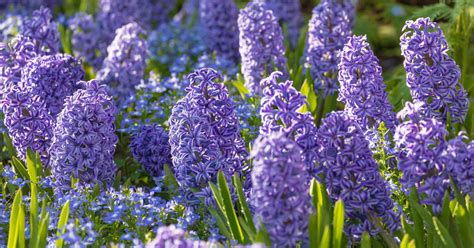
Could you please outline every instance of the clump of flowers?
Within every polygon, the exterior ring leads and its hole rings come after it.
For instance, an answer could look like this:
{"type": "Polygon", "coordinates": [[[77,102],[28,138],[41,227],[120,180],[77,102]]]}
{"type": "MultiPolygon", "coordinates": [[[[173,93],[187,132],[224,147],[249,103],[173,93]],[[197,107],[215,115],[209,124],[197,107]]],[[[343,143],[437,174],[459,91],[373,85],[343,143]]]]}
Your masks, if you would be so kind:
{"type": "Polygon", "coordinates": [[[300,34],[300,30],[304,23],[304,19],[301,10],[301,5],[300,1],[293,1],[271,0],[257,0],[265,4],[265,7],[273,11],[273,13],[279,21],[287,25],[288,33],[288,37],[292,48],[296,48],[300,34]]]}
{"type": "Polygon", "coordinates": [[[341,53],[341,60],[338,67],[339,71],[338,78],[342,85],[337,99],[345,104],[345,110],[351,117],[355,118],[363,130],[367,130],[373,128],[377,128],[382,121],[390,129],[394,129],[396,124],[396,118],[391,105],[388,101],[382,74],[382,69],[379,64],[377,58],[372,51],[367,41],[366,36],[351,36],[348,40],[341,53]]]}
{"type": "Polygon", "coordinates": [[[313,9],[312,19],[309,22],[309,26],[305,56],[306,63],[310,67],[311,75],[314,81],[314,89],[322,91],[325,96],[334,94],[339,88],[337,78],[338,69],[337,67],[340,60],[338,54],[343,48],[347,40],[352,34],[352,30],[354,15],[354,8],[350,0],[324,0],[313,9]]]}
{"type": "Polygon", "coordinates": [[[200,14],[200,21],[202,24],[206,33],[205,37],[210,51],[216,51],[217,54],[236,61],[239,59],[239,51],[238,53],[239,42],[237,22],[238,14],[238,10],[233,0],[201,0],[199,12],[200,14]]]}
{"type": "Polygon", "coordinates": [[[252,151],[253,164],[252,177],[252,192],[251,197],[255,213],[255,217],[257,221],[262,221],[268,232],[273,246],[278,247],[294,247],[299,242],[307,242],[308,236],[307,230],[308,226],[308,220],[311,209],[310,197],[308,190],[308,186],[305,182],[308,176],[307,171],[301,157],[301,151],[298,145],[291,140],[287,138],[285,133],[279,132],[272,132],[272,133],[258,136],[252,151]]]}
{"type": "Polygon", "coordinates": [[[305,97],[297,90],[292,86],[293,82],[288,80],[282,82],[278,82],[283,73],[277,71],[272,73],[270,76],[262,80],[260,84],[263,90],[260,113],[262,121],[262,125],[260,128],[260,135],[269,135],[273,132],[279,131],[285,134],[289,139],[294,141],[299,147],[301,151],[303,160],[309,173],[309,179],[321,172],[319,167],[316,163],[317,157],[317,152],[316,135],[317,129],[314,123],[314,120],[310,112],[302,113],[300,111],[303,106],[307,105],[305,97]]]}
{"type": "Polygon", "coordinates": [[[116,167],[113,157],[117,140],[114,124],[116,112],[116,108],[111,97],[107,94],[105,85],[100,85],[98,81],[92,80],[88,82],[80,81],[84,88],[77,91],[65,100],[64,108],[58,116],[56,124],[54,128],[54,134],[51,147],[49,151],[51,158],[50,165],[52,174],[59,185],[64,188],[69,188],[71,185],[71,178],[73,177],[79,180],[79,185],[91,185],[104,183],[107,185],[111,185],[115,179],[116,167]]]}
{"type": "Polygon", "coordinates": [[[52,15],[51,10],[47,8],[41,7],[41,8],[33,12],[32,16],[24,19],[20,34],[30,37],[34,42],[37,48],[48,54],[54,54],[59,52],[60,46],[60,36],[55,22],[52,21],[52,15]]]}
{"type": "Polygon", "coordinates": [[[131,137],[130,148],[133,156],[145,169],[151,176],[156,177],[160,176],[162,173],[164,164],[172,165],[171,164],[170,146],[168,142],[169,137],[166,131],[160,126],[156,124],[149,125],[140,125],[137,130],[133,132],[131,137]]]}
{"type": "Polygon", "coordinates": [[[380,231],[370,220],[369,216],[380,219],[390,231],[395,231],[398,227],[399,220],[397,215],[393,212],[394,203],[390,197],[391,193],[386,182],[379,173],[379,166],[372,157],[372,153],[369,148],[369,144],[356,121],[351,118],[344,112],[339,111],[330,113],[327,117],[323,119],[323,123],[319,129],[317,136],[319,147],[320,162],[324,169],[325,181],[329,195],[334,201],[342,199],[345,205],[345,230],[351,239],[358,240],[365,231],[369,232],[372,235],[376,235],[380,231]]]}
{"type": "Polygon", "coordinates": [[[403,56],[405,57],[404,66],[407,73],[407,83],[414,101],[420,101],[425,103],[428,116],[436,118],[446,123],[449,114],[451,122],[463,122],[469,106],[469,101],[467,98],[467,94],[459,80],[460,76],[460,70],[453,59],[448,56],[448,45],[444,35],[437,23],[431,21],[430,18],[420,18],[414,21],[407,21],[403,29],[404,33],[402,34],[400,44],[403,56]]]}
{"type": "Polygon", "coordinates": [[[109,42],[105,39],[99,24],[95,22],[93,17],[91,15],[84,13],[77,13],[68,21],[69,27],[72,32],[71,37],[72,48],[75,55],[79,57],[84,61],[91,65],[94,69],[98,70],[101,66],[104,59],[106,55],[105,51],[109,42]]]}
{"type": "Polygon", "coordinates": [[[104,61],[103,65],[97,76],[100,79],[106,84],[110,86],[112,91],[113,95],[121,99],[133,93],[136,85],[140,83],[144,76],[146,66],[147,48],[146,42],[142,37],[144,34],[144,30],[136,23],[130,23],[116,30],[116,37],[107,49],[108,54],[104,61]]]}
{"type": "Polygon", "coordinates": [[[238,19],[238,25],[240,33],[239,43],[240,45],[239,49],[242,61],[242,71],[245,81],[245,87],[249,90],[251,94],[261,94],[261,90],[259,84],[260,80],[267,74],[273,71],[273,66],[276,66],[285,76],[287,73],[285,51],[283,40],[282,31],[272,11],[265,9],[263,4],[256,2],[250,2],[245,8],[241,10],[238,19]]]}
{"type": "MultiPolygon", "coordinates": [[[[246,170],[245,160],[247,156],[245,144],[240,136],[239,121],[234,112],[235,107],[224,85],[215,81],[221,76],[211,68],[203,68],[188,75],[189,85],[187,89],[188,94],[182,99],[177,102],[173,108],[169,121],[170,131],[170,141],[173,166],[177,180],[181,187],[187,190],[194,189],[198,190],[196,196],[204,196],[207,204],[212,202],[212,194],[208,186],[208,182],[216,180],[218,171],[222,170],[229,178],[236,172],[242,174],[246,170]]],[[[186,196],[189,203],[199,203],[193,193],[188,192],[186,196]]]]}
{"type": "Polygon", "coordinates": [[[400,180],[406,192],[410,192],[414,186],[419,194],[422,203],[432,206],[434,212],[438,213],[441,211],[443,198],[446,190],[449,185],[449,180],[446,168],[446,157],[442,154],[446,149],[448,144],[445,139],[447,132],[443,123],[435,118],[425,117],[426,112],[430,111],[426,105],[422,102],[418,102],[412,103],[408,102],[403,110],[397,116],[405,121],[397,126],[394,138],[398,152],[398,168],[402,171],[403,175],[400,180]]]}
{"type": "Polygon", "coordinates": [[[210,246],[206,242],[192,239],[188,237],[185,230],[178,228],[174,225],[164,226],[158,228],[157,234],[156,238],[146,245],[147,248],[156,248],[169,247],[192,248],[205,248],[210,246]]]}
{"type": "Polygon", "coordinates": [[[448,146],[446,150],[447,162],[447,170],[452,177],[459,188],[464,194],[469,194],[471,198],[474,196],[474,141],[467,143],[464,142],[469,138],[464,134],[466,133],[461,133],[456,137],[448,142],[448,146]]]}
{"type": "Polygon", "coordinates": [[[72,95],[73,92],[79,88],[78,82],[82,80],[84,76],[84,72],[82,68],[82,63],[72,56],[65,54],[55,54],[57,55],[52,55],[37,57],[30,60],[22,70],[22,81],[32,94],[40,97],[44,102],[45,106],[53,118],[55,118],[63,108],[64,99],[68,96],[72,95]]]}

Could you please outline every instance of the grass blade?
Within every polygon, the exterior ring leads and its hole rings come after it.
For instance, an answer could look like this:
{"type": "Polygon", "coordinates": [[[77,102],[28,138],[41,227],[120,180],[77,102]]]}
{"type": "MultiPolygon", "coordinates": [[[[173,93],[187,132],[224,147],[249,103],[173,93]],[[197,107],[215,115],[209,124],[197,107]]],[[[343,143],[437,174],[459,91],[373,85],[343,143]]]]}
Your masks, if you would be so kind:
{"type": "Polygon", "coordinates": [[[218,174],[218,184],[222,198],[224,206],[224,210],[228,220],[230,227],[230,229],[235,239],[240,243],[244,243],[244,238],[243,233],[238,220],[232,201],[231,194],[224,175],[222,171],[221,170],[218,174]]]}
{"type": "MultiPolygon", "coordinates": [[[[69,207],[70,203],[68,200],[63,207],[61,211],[60,217],[58,223],[57,230],[58,228],[58,236],[60,236],[63,234],[66,223],[67,225],[69,214],[69,207]]],[[[56,245],[58,248],[62,248],[63,246],[64,240],[61,238],[60,238],[56,241],[56,245]]]]}
{"type": "Polygon", "coordinates": [[[235,173],[233,177],[233,180],[235,188],[237,193],[240,206],[242,209],[243,217],[244,215],[246,225],[249,227],[249,231],[251,231],[254,235],[256,232],[256,228],[254,223],[253,218],[244,195],[243,188],[242,184],[239,177],[237,173],[235,173]]]}
{"type": "Polygon", "coordinates": [[[445,247],[447,247],[456,248],[457,246],[446,228],[437,217],[433,217],[432,219],[434,224],[434,226],[439,238],[445,247]]]}
{"type": "Polygon", "coordinates": [[[20,226],[20,223],[18,223],[21,208],[22,200],[22,194],[21,189],[18,189],[17,193],[15,195],[14,199],[10,216],[9,232],[8,237],[8,247],[17,247],[18,243],[18,234],[20,226]]]}
{"type": "Polygon", "coordinates": [[[338,200],[335,205],[333,217],[333,228],[332,243],[332,247],[333,247],[337,248],[342,246],[342,241],[344,222],[344,205],[342,201],[343,200],[338,200]]]}

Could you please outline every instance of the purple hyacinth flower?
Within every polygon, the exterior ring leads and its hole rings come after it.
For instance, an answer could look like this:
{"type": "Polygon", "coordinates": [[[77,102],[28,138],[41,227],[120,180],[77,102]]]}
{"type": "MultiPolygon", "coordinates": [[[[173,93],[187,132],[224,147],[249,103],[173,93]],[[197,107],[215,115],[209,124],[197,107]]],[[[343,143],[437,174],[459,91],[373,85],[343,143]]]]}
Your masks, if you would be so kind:
{"type": "Polygon", "coordinates": [[[283,40],[282,31],[272,11],[265,9],[263,4],[255,2],[251,2],[243,9],[241,9],[238,19],[238,24],[240,33],[239,40],[240,46],[239,50],[241,55],[242,63],[242,71],[245,81],[245,87],[249,90],[251,94],[261,94],[259,83],[261,79],[272,71],[275,65],[286,77],[287,73],[285,51],[283,40]]]}
{"type": "Polygon", "coordinates": [[[279,83],[279,79],[283,74],[280,72],[274,72],[269,76],[261,81],[261,87],[263,91],[261,102],[261,107],[260,112],[262,123],[260,130],[260,135],[268,135],[273,132],[278,131],[285,133],[287,137],[295,142],[299,147],[302,153],[302,158],[308,171],[309,176],[308,179],[315,177],[321,171],[317,163],[317,153],[316,134],[317,130],[312,116],[310,112],[301,113],[300,109],[307,104],[305,97],[297,90],[292,86],[293,82],[288,80],[279,83]]]}
{"type": "Polygon", "coordinates": [[[60,35],[55,22],[52,21],[52,14],[50,9],[41,7],[41,8],[33,12],[32,16],[24,19],[20,34],[30,37],[34,42],[37,48],[48,54],[54,54],[59,52],[60,46],[60,35]]]}
{"type": "Polygon", "coordinates": [[[162,226],[158,228],[157,235],[153,240],[146,245],[147,248],[205,248],[210,246],[205,241],[194,240],[186,236],[186,231],[173,225],[169,226],[162,226]]]}
{"type": "Polygon", "coordinates": [[[156,124],[150,125],[141,125],[133,132],[131,137],[130,148],[133,156],[145,169],[151,176],[156,177],[160,176],[162,173],[164,164],[171,165],[171,160],[169,140],[168,134],[166,132],[162,127],[156,124]]]}
{"type": "Polygon", "coordinates": [[[467,94],[459,80],[460,76],[460,70],[453,59],[448,56],[448,45],[444,35],[437,23],[431,21],[430,18],[420,18],[414,21],[407,21],[402,30],[403,32],[400,44],[403,56],[405,57],[404,66],[407,73],[407,83],[414,101],[420,101],[425,103],[428,116],[436,118],[446,123],[449,114],[452,122],[463,122],[469,106],[469,101],[467,98],[467,94]]]}
{"type": "Polygon", "coordinates": [[[251,156],[253,158],[252,183],[253,187],[251,197],[257,223],[261,220],[269,234],[273,247],[294,247],[298,242],[302,242],[306,243],[308,238],[308,220],[311,210],[311,206],[309,192],[309,186],[305,182],[308,176],[307,171],[301,157],[301,151],[298,145],[287,137],[286,133],[280,132],[273,132],[269,134],[261,134],[257,139],[254,145],[251,156]]]}
{"type": "Polygon", "coordinates": [[[373,128],[377,128],[382,121],[390,129],[394,130],[396,124],[396,119],[395,114],[392,110],[392,106],[388,101],[382,74],[382,69],[377,58],[372,51],[367,41],[366,36],[351,36],[341,52],[341,60],[338,67],[339,71],[338,78],[341,84],[338,100],[346,104],[344,111],[348,113],[352,118],[356,119],[359,124],[364,131],[373,128]]]}
{"type": "Polygon", "coordinates": [[[212,199],[208,186],[209,182],[215,182],[219,171],[223,171],[227,178],[232,177],[236,172],[243,176],[247,166],[245,160],[248,155],[243,141],[240,135],[239,121],[235,113],[235,107],[223,83],[216,82],[221,78],[217,72],[209,68],[204,68],[188,75],[189,85],[186,89],[187,95],[174,105],[169,121],[170,131],[170,140],[173,168],[176,178],[182,189],[189,191],[194,188],[198,193],[186,192],[186,198],[190,204],[199,204],[195,196],[207,196],[212,199]]]}
{"type": "Polygon", "coordinates": [[[324,0],[314,8],[312,17],[309,23],[309,27],[305,55],[305,59],[307,64],[310,68],[311,75],[314,81],[314,89],[323,91],[324,96],[332,95],[339,89],[337,76],[338,72],[338,64],[340,60],[339,53],[343,48],[347,40],[352,34],[352,30],[355,13],[355,9],[350,0],[344,0],[340,1],[334,0],[324,0]]]}
{"type": "Polygon", "coordinates": [[[460,132],[458,136],[453,139],[449,141],[445,154],[447,161],[447,171],[452,177],[454,181],[457,185],[460,191],[465,194],[469,194],[471,198],[474,196],[474,141],[467,143],[468,138],[464,132],[460,132]]]}
{"type": "Polygon", "coordinates": [[[286,0],[256,0],[256,2],[260,2],[264,4],[266,8],[272,10],[278,21],[286,24],[288,31],[288,36],[292,49],[296,48],[299,38],[300,34],[300,30],[304,23],[304,18],[301,12],[301,5],[300,1],[286,0]]]}
{"type": "Polygon", "coordinates": [[[383,224],[391,231],[395,231],[398,227],[399,220],[397,215],[393,211],[394,206],[388,184],[382,177],[379,172],[379,166],[373,158],[368,142],[364,136],[363,132],[357,122],[351,118],[345,112],[340,111],[331,113],[324,118],[317,135],[319,150],[320,164],[324,167],[325,175],[325,182],[330,197],[335,201],[342,199],[345,205],[345,231],[351,239],[359,240],[364,231],[368,232],[372,235],[376,235],[380,230],[370,222],[369,216],[380,218],[383,224]]]}
{"type": "Polygon", "coordinates": [[[447,143],[445,139],[447,132],[443,123],[435,118],[424,117],[423,114],[425,109],[422,103],[413,104],[408,101],[404,110],[397,115],[404,121],[397,126],[394,138],[398,152],[398,168],[404,173],[400,180],[406,193],[410,192],[412,187],[416,188],[420,196],[421,202],[432,206],[435,213],[439,213],[441,210],[444,193],[449,185],[449,180],[446,168],[446,158],[443,153],[447,147],[447,143]]]}
{"type": "Polygon", "coordinates": [[[113,159],[116,144],[118,139],[115,133],[115,128],[114,123],[117,110],[112,99],[107,93],[106,86],[101,84],[96,80],[92,80],[87,82],[81,81],[84,89],[77,90],[74,94],[66,99],[63,110],[58,116],[56,124],[54,128],[54,134],[50,151],[50,166],[52,174],[58,184],[61,188],[67,189],[71,187],[71,178],[73,177],[79,180],[79,185],[86,185],[103,184],[110,186],[114,181],[117,168],[113,159]]]}
{"type": "Polygon", "coordinates": [[[22,70],[22,81],[32,94],[40,96],[43,100],[47,109],[52,117],[55,118],[63,108],[64,99],[68,96],[72,95],[74,91],[79,88],[78,82],[84,79],[84,73],[81,62],[72,56],[65,54],[57,54],[33,58],[29,61],[22,70]]]}
{"type": "Polygon", "coordinates": [[[125,98],[134,92],[136,86],[143,80],[146,67],[147,49],[146,41],[142,37],[145,31],[136,23],[130,23],[116,30],[116,37],[107,49],[108,54],[104,61],[102,68],[96,77],[101,80],[110,87],[114,97],[118,97],[119,100],[125,98]]]}
{"type": "Polygon", "coordinates": [[[207,41],[207,45],[210,51],[215,51],[218,55],[237,61],[240,57],[238,50],[239,46],[239,41],[237,21],[238,15],[238,9],[233,0],[201,0],[199,12],[200,14],[200,21],[204,28],[206,34],[205,37],[207,41]]]}

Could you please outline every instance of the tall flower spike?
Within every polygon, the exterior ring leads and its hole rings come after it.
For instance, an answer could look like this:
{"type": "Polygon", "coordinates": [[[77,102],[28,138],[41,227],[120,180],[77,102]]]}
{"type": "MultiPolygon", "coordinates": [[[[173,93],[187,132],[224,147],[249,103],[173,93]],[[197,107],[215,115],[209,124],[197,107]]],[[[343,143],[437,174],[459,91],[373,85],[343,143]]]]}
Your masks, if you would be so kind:
{"type": "Polygon", "coordinates": [[[399,218],[393,211],[394,206],[388,185],[380,175],[378,165],[372,157],[368,142],[356,121],[352,119],[344,112],[333,112],[323,119],[323,123],[319,129],[317,137],[319,146],[319,153],[321,165],[325,167],[325,181],[329,195],[334,201],[342,199],[345,205],[345,230],[350,239],[356,240],[360,239],[362,234],[366,231],[373,235],[379,232],[378,228],[370,222],[369,216],[380,218],[390,231],[394,231],[398,228],[399,218]]]}
{"type": "Polygon", "coordinates": [[[446,150],[447,164],[447,170],[454,180],[460,190],[465,194],[469,194],[471,198],[474,197],[474,140],[467,144],[463,141],[468,140],[468,138],[462,131],[458,136],[453,139],[449,141],[448,146],[446,150]]]}
{"type": "Polygon", "coordinates": [[[274,247],[293,247],[299,242],[307,242],[308,236],[307,232],[309,215],[311,211],[311,206],[308,185],[304,183],[308,176],[303,162],[301,159],[301,151],[296,143],[287,138],[285,133],[277,132],[258,136],[252,151],[253,164],[252,177],[253,192],[251,196],[252,202],[255,207],[255,218],[262,221],[267,230],[274,247]]]}
{"type": "Polygon", "coordinates": [[[263,90],[260,113],[262,120],[262,125],[260,128],[260,135],[268,135],[273,132],[278,131],[285,133],[286,137],[296,142],[302,153],[302,157],[308,171],[309,179],[314,177],[321,172],[320,168],[316,165],[317,153],[316,134],[317,130],[311,113],[301,113],[300,110],[307,103],[304,96],[292,86],[293,82],[288,80],[280,83],[278,79],[282,76],[282,72],[274,72],[269,76],[261,81],[261,87],[263,90]]]}
{"type": "Polygon", "coordinates": [[[237,21],[238,15],[238,9],[233,0],[200,0],[200,21],[204,27],[206,34],[207,43],[210,51],[217,51],[217,54],[238,62],[240,56],[238,51],[239,41],[237,21]]]}
{"type": "Polygon", "coordinates": [[[337,67],[340,60],[338,53],[342,50],[347,40],[352,34],[353,21],[355,12],[354,7],[350,0],[324,0],[313,9],[313,14],[309,24],[306,49],[305,54],[307,66],[310,66],[311,75],[314,82],[314,89],[322,91],[325,96],[334,94],[339,88],[337,78],[337,67]]]}
{"type": "Polygon", "coordinates": [[[245,8],[241,10],[238,19],[238,24],[240,33],[239,44],[239,49],[242,60],[242,71],[245,81],[245,87],[249,90],[251,94],[261,94],[261,90],[259,86],[259,82],[264,76],[272,71],[275,65],[285,76],[287,73],[285,53],[285,49],[283,41],[282,31],[272,11],[264,8],[263,4],[255,2],[250,2],[245,8]]]}
{"type": "Polygon", "coordinates": [[[288,31],[288,36],[290,43],[292,49],[296,48],[299,38],[300,34],[300,30],[304,23],[304,19],[301,10],[301,5],[300,1],[286,0],[258,0],[256,1],[265,4],[266,8],[272,10],[279,22],[286,24],[288,31]]]}
{"type": "Polygon", "coordinates": [[[84,185],[105,184],[109,187],[114,181],[117,169],[113,157],[118,139],[115,133],[115,129],[114,124],[116,112],[116,108],[112,99],[107,93],[106,85],[100,85],[98,81],[92,80],[88,82],[80,81],[84,88],[76,91],[73,95],[67,98],[65,103],[64,108],[58,116],[56,124],[54,128],[54,134],[50,150],[51,162],[50,166],[52,174],[61,188],[66,189],[71,188],[71,178],[73,177],[79,180],[79,185],[84,185]]]}
{"type": "Polygon", "coordinates": [[[217,72],[209,68],[203,68],[187,76],[190,84],[187,90],[188,94],[174,106],[169,120],[171,153],[175,175],[182,189],[187,190],[186,197],[190,204],[199,203],[195,196],[205,196],[206,203],[212,203],[212,195],[208,187],[210,181],[215,182],[219,170],[223,170],[228,179],[236,172],[242,174],[246,171],[245,160],[247,156],[244,143],[240,135],[239,123],[234,111],[235,106],[229,96],[224,84],[215,82],[220,76],[217,72]],[[197,193],[193,194],[189,189],[197,189],[197,193]]]}
{"type": "Polygon", "coordinates": [[[107,49],[108,54],[104,62],[102,67],[97,76],[100,79],[106,84],[110,86],[114,97],[118,97],[119,99],[123,99],[134,92],[135,86],[139,84],[143,79],[146,67],[147,47],[146,41],[140,36],[144,35],[144,30],[136,23],[130,23],[116,30],[116,37],[107,49]]]}
{"type": "Polygon", "coordinates": [[[164,164],[167,164],[171,166],[171,160],[169,140],[168,134],[166,132],[162,127],[156,124],[150,125],[141,125],[137,130],[133,132],[131,137],[130,148],[133,156],[145,169],[151,176],[156,177],[160,176],[162,173],[164,164]]]}
{"type": "Polygon", "coordinates": [[[446,158],[443,153],[447,147],[447,143],[445,139],[447,132],[443,123],[435,118],[422,117],[424,108],[418,103],[414,104],[407,102],[404,110],[397,115],[404,121],[397,126],[394,138],[398,152],[398,168],[402,171],[403,175],[400,181],[408,194],[414,186],[419,194],[422,203],[427,204],[432,206],[435,213],[439,213],[441,210],[443,198],[446,190],[449,185],[449,180],[446,168],[446,158]]]}
{"type": "Polygon", "coordinates": [[[157,235],[153,240],[146,245],[146,248],[205,248],[210,245],[203,241],[193,240],[186,235],[186,231],[177,227],[173,225],[168,226],[162,226],[158,228],[157,235]]]}
{"type": "Polygon", "coordinates": [[[410,89],[414,101],[420,101],[425,103],[428,116],[436,118],[446,123],[448,114],[453,122],[463,122],[469,106],[469,101],[467,98],[467,94],[459,81],[460,75],[460,70],[453,59],[448,56],[448,44],[440,27],[428,18],[420,18],[414,21],[407,21],[402,30],[403,32],[400,44],[403,56],[405,57],[404,66],[407,73],[407,84],[410,89]]]}
{"type": "Polygon", "coordinates": [[[68,21],[69,27],[72,32],[71,37],[72,48],[75,55],[79,57],[84,61],[91,65],[95,70],[99,70],[106,55],[107,46],[109,42],[105,38],[99,25],[96,23],[91,15],[83,13],[78,13],[68,21]]]}
{"type": "Polygon", "coordinates": [[[52,117],[55,118],[63,108],[63,104],[66,97],[72,95],[74,91],[79,88],[78,82],[84,79],[84,73],[81,62],[72,56],[65,54],[58,54],[52,55],[38,57],[30,60],[22,70],[22,81],[32,94],[40,96],[43,100],[47,109],[52,117]]]}
{"type": "Polygon", "coordinates": [[[394,130],[396,123],[396,118],[391,105],[388,101],[382,74],[382,69],[377,58],[372,51],[367,41],[366,36],[351,36],[348,40],[341,53],[341,60],[338,67],[339,71],[339,80],[341,84],[340,92],[337,99],[345,104],[345,110],[352,118],[356,119],[359,124],[364,131],[373,128],[377,129],[380,123],[383,121],[388,128],[394,130]]]}
{"type": "Polygon", "coordinates": [[[25,19],[23,23],[22,28],[20,32],[22,35],[30,37],[34,42],[37,48],[48,54],[54,54],[59,52],[60,46],[60,36],[55,22],[52,21],[52,15],[51,10],[47,8],[41,7],[41,8],[33,12],[32,16],[25,19]]]}

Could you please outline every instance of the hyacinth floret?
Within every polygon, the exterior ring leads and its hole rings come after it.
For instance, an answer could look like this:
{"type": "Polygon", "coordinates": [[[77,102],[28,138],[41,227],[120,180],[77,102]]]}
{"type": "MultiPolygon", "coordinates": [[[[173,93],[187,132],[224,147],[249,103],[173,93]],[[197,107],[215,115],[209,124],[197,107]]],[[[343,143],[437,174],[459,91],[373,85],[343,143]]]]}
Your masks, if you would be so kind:
{"type": "Polygon", "coordinates": [[[136,23],[129,23],[116,30],[116,37],[107,49],[108,54],[104,61],[103,65],[97,76],[100,79],[111,88],[113,96],[122,99],[133,93],[136,85],[139,85],[144,76],[146,66],[147,50],[147,46],[146,42],[142,37],[146,32],[136,23]]]}
{"type": "Polygon", "coordinates": [[[141,125],[133,132],[131,137],[130,148],[133,156],[145,169],[151,176],[156,177],[162,175],[163,168],[164,164],[171,165],[171,161],[170,146],[168,141],[169,139],[167,132],[162,127],[157,124],[149,124],[145,125],[141,125]]]}
{"type": "Polygon", "coordinates": [[[317,157],[317,146],[315,137],[317,130],[312,116],[310,112],[302,113],[300,111],[303,106],[308,105],[304,96],[292,86],[293,82],[288,80],[279,82],[282,73],[277,71],[272,73],[271,75],[260,82],[263,90],[260,113],[262,121],[262,125],[260,128],[260,135],[268,135],[273,132],[278,131],[285,133],[287,137],[295,142],[301,148],[303,160],[309,173],[309,179],[321,172],[319,167],[316,163],[317,157]]]}
{"type": "Polygon", "coordinates": [[[210,51],[215,51],[217,54],[233,60],[237,62],[240,57],[238,50],[239,46],[239,41],[237,21],[238,15],[238,9],[233,0],[201,0],[199,12],[200,14],[200,21],[204,27],[206,42],[210,51]]]}
{"type": "Polygon", "coordinates": [[[245,87],[249,90],[251,94],[261,94],[261,90],[259,84],[260,80],[267,74],[273,71],[275,65],[286,77],[287,73],[286,65],[287,61],[285,57],[285,47],[283,41],[282,30],[278,23],[276,18],[271,10],[265,9],[263,3],[254,2],[250,2],[245,8],[240,10],[238,19],[239,35],[239,49],[242,61],[242,71],[245,81],[245,87]]]}
{"type": "Polygon", "coordinates": [[[84,73],[81,61],[67,54],[57,54],[38,57],[31,59],[22,70],[21,80],[30,90],[31,94],[37,95],[41,97],[45,103],[45,105],[52,117],[55,118],[63,108],[64,99],[68,96],[72,95],[74,91],[79,88],[78,82],[84,79],[84,73]]]}
{"type": "Polygon", "coordinates": [[[335,201],[342,199],[345,206],[345,232],[353,239],[358,240],[365,231],[369,232],[372,235],[376,235],[380,230],[370,221],[369,216],[379,218],[386,227],[391,231],[395,231],[398,227],[399,220],[397,215],[393,212],[394,204],[390,197],[391,193],[387,183],[380,174],[378,165],[372,156],[368,141],[366,139],[363,132],[357,122],[351,118],[345,112],[340,111],[330,113],[323,121],[318,131],[317,136],[319,147],[320,164],[324,167],[325,175],[325,183],[330,197],[335,201]]]}
{"type": "Polygon", "coordinates": [[[247,156],[245,144],[240,136],[239,122],[234,112],[235,107],[229,96],[224,84],[215,81],[221,76],[211,68],[203,68],[187,76],[190,84],[186,90],[187,94],[184,98],[178,101],[173,108],[169,121],[170,131],[170,140],[173,168],[178,182],[183,189],[192,188],[201,190],[194,195],[189,192],[186,196],[191,204],[196,202],[195,195],[209,196],[212,200],[212,194],[208,187],[210,181],[215,182],[220,169],[229,178],[237,172],[242,175],[246,170],[245,160],[247,156]]]}
{"type": "Polygon", "coordinates": [[[341,60],[338,67],[339,71],[338,78],[341,84],[338,100],[345,104],[345,110],[352,118],[356,119],[363,130],[367,130],[373,128],[377,128],[382,121],[390,129],[395,129],[396,121],[396,117],[388,100],[382,75],[382,69],[377,58],[372,51],[367,40],[366,36],[351,36],[348,40],[340,54],[341,60]]]}
{"type": "Polygon", "coordinates": [[[447,157],[447,167],[446,169],[457,185],[460,191],[465,194],[469,194],[471,198],[474,197],[474,141],[466,142],[468,139],[465,132],[460,132],[458,136],[449,141],[445,156],[447,157]]]}
{"type": "Polygon", "coordinates": [[[419,102],[413,103],[407,102],[404,110],[402,110],[397,116],[404,121],[398,125],[395,132],[394,139],[398,152],[398,168],[402,171],[403,175],[400,180],[405,191],[409,193],[412,187],[416,188],[422,203],[430,205],[435,213],[439,213],[441,210],[443,198],[449,184],[449,180],[448,173],[446,169],[446,158],[443,154],[449,144],[445,139],[447,132],[443,123],[437,119],[424,116],[426,109],[423,102],[419,102]]]}
{"type": "Polygon", "coordinates": [[[251,156],[253,158],[252,183],[253,187],[251,197],[257,223],[261,220],[263,225],[265,226],[272,242],[272,247],[294,247],[299,242],[307,243],[308,235],[307,231],[308,225],[308,218],[311,211],[311,207],[308,184],[304,183],[308,176],[307,171],[300,155],[302,152],[297,144],[288,138],[286,134],[281,132],[272,132],[272,133],[259,136],[254,145],[251,156]]]}
{"type": "Polygon", "coordinates": [[[115,116],[117,111],[112,98],[107,93],[106,86],[101,84],[96,80],[92,80],[87,82],[81,81],[82,89],[78,90],[71,96],[66,99],[63,109],[58,116],[56,125],[54,127],[52,143],[50,150],[50,166],[52,174],[56,180],[60,188],[68,189],[71,185],[71,178],[73,177],[79,180],[79,185],[92,185],[97,184],[110,186],[114,181],[117,168],[116,167],[113,157],[118,139],[115,133],[115,125],[114,127],[115,116]]]}
{"type": "Polygon", "coordinates": [[[153,240],[146,245],[146,248],[205,248],[210,246],[206,242],[192,239],[188,237],[185,230],[179,228],[174,225],[168,226],[162,226],[158,228],[157,235],[153,240]]]}
{"type": "Polygon", "coordinates": [[[301,12],[301,5],[300,1],[284,0],[256,0],[264,4],[266,8],[272,10],[278,21],[282,23],[286,24],[288,32],[288,36],[292,49],[296,48],[299,38],[300,34],[300,30],[304,23],[304,18],[301,12]]]}
{"type": "Polygon", "coordinates": [[[338,69],[337,67],[340,60],[338,53],[342,50],[347,40],[352,34],[353,21],[355,14],[354,7],[350,0],[324,0],[313,9],[313,15],[309,22],[309,27],[305,55],[306,64],[310,67],[311,76],[314,81],[314,89],[322,91],[325,96],[333,95],[339,89],[337,77],[338,69]]]}
{"type": "Polygon", "coordinates": [[[452,122],[463,122],[469,106],[469,101],[467,98],[467,94],[459,80],[461,75],[460,70],[454,60],[449,57],[448,52],[448,45],[442,30],[437,23],[431,21],[430,18],[420,18],[414,21],[407,21],[402,30],[403,32],[400,43],[402,54],[405,58],[404,65],[407,75],[407,84],[410,89],[413,100],[424,102],[426,106],[428,116],[436,118],[446,123],[449,115],[452,122]]]}
{"type": "Polygon", "coordinates": [[[45,54],[54,54],[59,52],[60,46],[60,35],[55,22],[52,19],[52,15],[51,10],[47,8],[42,7],[39,9],[34,11],[31,17],[25,18],[21,29],[20,34],[30,37],[34,42],[38,49],[42,50],[45,54]]]}

